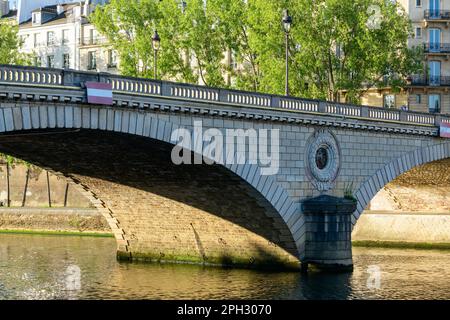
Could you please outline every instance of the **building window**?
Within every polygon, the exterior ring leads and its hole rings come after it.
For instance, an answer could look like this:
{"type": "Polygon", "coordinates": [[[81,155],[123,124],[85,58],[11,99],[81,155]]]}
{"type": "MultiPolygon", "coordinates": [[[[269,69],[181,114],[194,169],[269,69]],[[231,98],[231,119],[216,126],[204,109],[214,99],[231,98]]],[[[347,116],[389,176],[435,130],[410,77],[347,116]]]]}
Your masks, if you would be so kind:
{"type": "Polygon", "coordinates": [[[416,103],[420,104],[421,102],[421,97],[422,99],[421,94],[416,94],[416,103]]]}
{"type": "Polygon", "coordinates": [[[39,41],[40,41],[39,37],[40,38],[38,33],[35,33],[34,36],[34,41],[33,39],[34,43],[33,44],[35,48],[39,46],[39,41]]]}
{"type": "Polygon", "coordinates": [[[54,62],[54,57],[53,55],[49,55],[48,57],[47,55],[47,67],[49,68],[53,68],[55,67],[54,62]]]}
{"type": "Polygon", "coordinates": [[[422,0],[416,0],[416,7],[422,7],[422,0]]]}
{"type": "Polygon", "coordinates": [[[422,28],[420,27],[416,27],[415,32],[415,38],[422,38],[422,28]]]}
{"type": "Polygon", "coordinates": [[[237,59],[237,55],[235,50],[231,50],[230,55],[230,66],[231,70],[236,70],[238,68],[237,59]]]}
{"type": "Polygon", "coordinates": [[[69,30],[63,30],[62,33],[62,43],[63,45],[68,43],[69,41],[69,30]]]}
{"type": "Polygon", "coordinates": [[[429,61],[429,84],[433,86],[439,86],[441,82],[441,62],[439,61],[429,61]]]}
{"type": "Polygon", "coordinates": [[[117,52],[114,50],[110,49],[109,51],[108,49],[108,67],[111,68],[115,68],[117,65],[117,52]]]}
{"type": "Polygon", "coordinates": [[[91,51],[89,52],[88,53],[88,70],[93,70],[97,68],[96,53],[96,51],[91,51]]]}
{"type": "Polygon", "coordinates": [[[430,94],[429,97],[429,112],[434,113],[439,113],[440,111],[440,95],[438,94],[430,94]]]}
{"type": "Polygon", "coordinates": [[[70,55],[68,54],[63,54],[63,68],[65,69],[69,69],[70,67],[70,55]]]}
{"type": "Polygon", "coordinates": [[[33,61],[34,59],[33,63],[34,61],[34,66],[39,67],[41,67],[41,57],[39,56],[34,56],[33,61]]]}
{"type": "Polygon", "coordinates": [[[33,13],[32,16],[32,22],[33,26],[35,24],[40,24],[41,22],[41,17],[40,13],[33,13]]]}
{"type": "Polygon", "coordinates": [[[385,96],[384,94],[383,104],[384,108],[395,108],[395,95],[391,94],[386,94],[385,96]]]}
{"type": "Polygon", "coordinates": [[[94,29],[90,29],[89,32],[89,44],[92,45],[96,44],[96,36],[95,31],[94,29]]]}
{"type": "Polygon", "coordinates": [[[48,33],[47,31],[47,45],[54,45],[55,43],[55,33],[53,31],[49,31],[48,33]]]}

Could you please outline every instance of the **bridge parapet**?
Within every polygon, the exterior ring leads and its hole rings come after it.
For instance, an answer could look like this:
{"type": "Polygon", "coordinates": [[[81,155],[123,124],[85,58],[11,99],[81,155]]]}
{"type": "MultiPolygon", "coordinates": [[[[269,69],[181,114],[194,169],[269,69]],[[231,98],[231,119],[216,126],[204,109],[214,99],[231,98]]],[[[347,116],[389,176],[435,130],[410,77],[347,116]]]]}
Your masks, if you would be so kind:
{"type": "Polygon", "coordinates": [[[414,125],[439,126],[441,122],[450,123],[450,115],[444,115],[387,109],[367,106],[362,106],[299,98],[243,91],[216,88],[165,81],[119,76],[105,73],[82,72],[78,71],[18,66],[0,65],[0,83],[33,86],[46,86],[83,88],[86,81],[94,81],[112,83],[113,92],[139,95],[164,97],[199,102],[212,102],[249,107],[266,108],[321,115],[340,116],[347,118],[388,122],[400,122],[414,125]]]}
{"type": "Polygon", "coordinates": [[[62,70],[53,69],[35,68],[27,68],[19,66],[0,66],[0,82],[13,83],[43,84],[46,85],[63,85],[62,70]]]}

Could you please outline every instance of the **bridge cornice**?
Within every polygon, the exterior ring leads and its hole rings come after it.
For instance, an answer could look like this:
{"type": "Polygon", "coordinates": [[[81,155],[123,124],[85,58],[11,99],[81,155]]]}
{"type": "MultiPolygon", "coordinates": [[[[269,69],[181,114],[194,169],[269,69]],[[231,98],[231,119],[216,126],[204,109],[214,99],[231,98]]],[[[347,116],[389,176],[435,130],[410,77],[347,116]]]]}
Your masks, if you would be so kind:
{"type": "MultiPolygon", "coordinates": [[[[144,112],[150,110],[155,112],[178,113],[188,113],[199,116],[211,116],[215,117],[266,122],[276,122],[294,124],[314,125],[328,127],[346,128],[357,130],[367,130],[377,132],[433,136],[438,136],[438,129],[435,125],[419,124],[409,124],[391,120],[377,121],[361,118],[323,114],[315,112],[289,111],[273,108],[250,106],[242,106],[223,103],[200,102],[186,99],[161,97],[153,95],[145,95],[127,94],[115,91],[113,108],[134,109],[144,112]]],[[[86,94],[84,89],[70,87],[52,88],[51,94],[48,93],[48,86],[35,86],[31,92],[29,86],[0,84],[0,98],[9,103],[13,106],[20,103],[54,104],[65,103],[86,104],[86,94]]]]}
{"type": "Polygon", "coordinates": [[[114,97],[114,107],[118,107],[156,110],[162,112],[186,112],[194,114],[264,121],[285,122],[295,124],[306,124],[362,130],[432,136],[438,136],[438,128],[441,122],[450,122],[450,115],[443,115],[395,110],[322,101],[207,87],[169,82],[118,76],[105,73],[98,73],[71,71],[57,69],[35,68],[16,66],[0,65],[0,98],[9,101],[38,101],[42,102],[87,103],[84,85],[85,81],[95,81],[112,83],[114,97]]]}

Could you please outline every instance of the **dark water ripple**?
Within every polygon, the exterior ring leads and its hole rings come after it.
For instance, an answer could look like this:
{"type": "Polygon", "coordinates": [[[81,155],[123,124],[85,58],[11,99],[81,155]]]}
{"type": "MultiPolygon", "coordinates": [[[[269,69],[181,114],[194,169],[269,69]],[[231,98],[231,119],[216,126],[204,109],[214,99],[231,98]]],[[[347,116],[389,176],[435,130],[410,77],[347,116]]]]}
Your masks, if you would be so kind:
{"type": "Polygon", "coordinates": [[[188,265],[170,265],[118,263],[115,259],[115,243],[114,239],[49,236],[9,235],[0,235],[0,299],[450,299],[450,251],[381,249],[369,248],[354,248],[355,271],[350,274],[331,274],[311,273],[306,276],[295,273],[273,273],[243,270],[231,270],[188,265]],[[370,285],[370,271],[374,265],[381,274],[379,288],[370,285]],[[80,269],[80,287],[71,285],[73,265],[80,269]]]}

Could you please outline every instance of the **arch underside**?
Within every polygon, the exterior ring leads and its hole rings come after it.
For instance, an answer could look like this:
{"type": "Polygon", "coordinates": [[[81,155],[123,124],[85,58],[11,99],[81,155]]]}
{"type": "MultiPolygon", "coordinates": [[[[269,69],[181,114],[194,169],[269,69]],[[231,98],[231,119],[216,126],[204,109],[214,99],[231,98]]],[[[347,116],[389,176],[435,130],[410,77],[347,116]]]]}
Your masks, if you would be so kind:
{"type": "Polygon", "coordinates": [[[370,206],[367,210],[379,211],[414,212],[445,213],[450,212],[450,158],[438,160],[414,168],[399,176],[395,179],[387,184],[370,202],[370,206]]]}
{"type": "Polygon", "coordinates": [[[432,185],[439,185],[439,183],[448,185],[449,178],[448,173],[450,161],[450,142],[444,142],[439,144],[418,149],[388,163],[363,183],[355,194],[358,201],[357,209],[353,215],[352,222],[354,226],[358,219],[371,201],[378,193],[381,190],[391,182],[404,183],[409,179],[408,183],[413,183],[418,181],[418,176],[423,181],[427,181],[432,185]],[[433,167],[433,170],[427,170],[433,167]]]}
{"type": "Polygon", "coordinates": [[[290,229],[273,204],[259,192],[240,177],[221,165],[173,165],[170,157],[171,145],[156,139],[99,130],[56,129],[52,130],[15,131],[0,135],[0,151],[52,170],[74,180],[105,216],[112,227],[118,241],[120,256],[140,260],[181,261],[244,266],[275,265],[298,266],[298,249],[290,229]]]}

